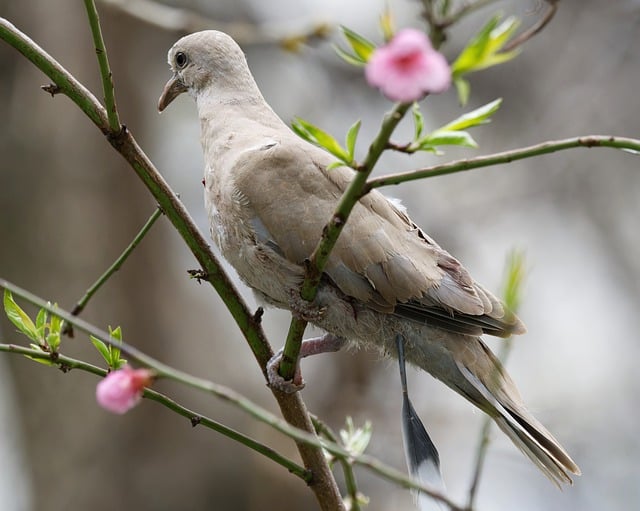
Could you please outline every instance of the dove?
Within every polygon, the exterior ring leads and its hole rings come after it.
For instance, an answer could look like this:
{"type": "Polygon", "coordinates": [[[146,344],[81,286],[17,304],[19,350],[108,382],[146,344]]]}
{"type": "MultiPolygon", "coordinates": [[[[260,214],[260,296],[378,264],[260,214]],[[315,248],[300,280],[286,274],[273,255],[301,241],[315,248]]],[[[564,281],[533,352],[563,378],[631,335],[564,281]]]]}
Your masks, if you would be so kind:
{"type": "Polygon", "coordinates": [[[487,414],[512,441],[554,484],[572,483],[571,474],[580,475],[580,469],[550,432],[527,410],[512,379],[480,337],[484,334],[505,337],[525,332],[524,324],[490,292],[472,279],[468,271],[409,218],[406,212],[375,189],[361,198],[352,211],[326,265],[315,302],[303,302],[299,293],[307,260],[317,244],[340,199],[355,174],[351,168],[334,166],[335,157],[295,135],[265,101],[250,71],[243,51],[231,37],[219,31],[208,30],[187,35],[176,42],[167,55],[172,74],[159,99],[158,108],[161,113],[180,93],[187,92],[195,100],[201,128],[201,143],[204,156],[204,198],[213,240],[241,278],[267,304],[292,311],[328,333],[302,345],[301,356],[337,349],[344,344],[372,347],[397,357],[396,336],[403,336],[406,360],[431,374],[487,414]]]}

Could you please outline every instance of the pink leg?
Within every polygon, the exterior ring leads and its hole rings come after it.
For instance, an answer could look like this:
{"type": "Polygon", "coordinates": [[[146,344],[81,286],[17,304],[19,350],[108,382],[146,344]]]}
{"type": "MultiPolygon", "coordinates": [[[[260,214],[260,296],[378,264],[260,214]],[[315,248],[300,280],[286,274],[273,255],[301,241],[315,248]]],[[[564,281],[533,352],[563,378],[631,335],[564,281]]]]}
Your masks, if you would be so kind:
{"type": "MultiPolygon", "coordinates": [[[[279,372],[279,368],[282,356],[283,349],[281,348],[271,359],[267,364],[267,373],[269,386],[276,389],[289,394],[302,390],[305,385],[301,375],[299,360],[297,365],[293,380],[289,381],[283,379],[279,372]]],[[[323,335],[308,339],[302,341],[300,353],[300,358],[323,353],[339,351],[343,347],[346,342],[343,338],[327,333],[323,335]]]]}

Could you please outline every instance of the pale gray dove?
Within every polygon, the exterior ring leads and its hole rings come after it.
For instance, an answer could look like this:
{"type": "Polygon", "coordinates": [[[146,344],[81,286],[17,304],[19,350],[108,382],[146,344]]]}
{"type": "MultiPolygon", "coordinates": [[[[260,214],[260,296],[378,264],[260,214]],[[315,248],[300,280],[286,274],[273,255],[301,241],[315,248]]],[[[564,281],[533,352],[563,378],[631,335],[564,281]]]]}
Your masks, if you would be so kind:
{"type": "MultiPolygon", "coordinates": [[[[357,203],[331,255],[314,306],[320,312],[310,320],[328,333],[323,342],[335,348],[343,338],[357,345],[375,346],[386,353],[397,355],[396,335],[403,335],[407,360],[429,372],[490,416],[504,433],[555,483],[571,483],[570,473],[580,474],[579,468],[556,440],[526,409],[512,379],[480,338],[483,333],[505,337],[525,331],[520,319],[506,311],[500,301],[470,277],[466,269],[410,220],[406,214],[376,190],[371,192],[357,203]]],[[[205,202],[213,237],[221,252],[247,284],[270,305],[300,312],[297,300],[306,262],[355,172],[345,167],[326,169],[336,160],[328,153],[296,136],[265,102],[249,70],[242,49],[227,35],[217,31],[202,31],[179,39],[167,54],[173,73],[160,98],[158,107],[161,112],[182,92],[188,92],[195,100],[201,124],[201,141],[204,153],[205,202]]],[[[302,354],[326,349],[317,342],[302,354]]]]}

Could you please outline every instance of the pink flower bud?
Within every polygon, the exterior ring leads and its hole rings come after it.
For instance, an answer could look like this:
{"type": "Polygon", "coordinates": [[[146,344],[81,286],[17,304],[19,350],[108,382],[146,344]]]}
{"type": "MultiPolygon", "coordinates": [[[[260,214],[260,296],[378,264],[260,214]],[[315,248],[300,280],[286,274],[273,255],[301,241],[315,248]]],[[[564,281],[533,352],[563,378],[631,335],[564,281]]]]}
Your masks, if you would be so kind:
{"type": "Polygon", "coordinates": [[[105,409],[114,413],[123,414],[138,404],[142,397],[144,387],[149,385],[153,382],[154,376],[153,372],[147,369],[134,369],[128,366],[124,367],[108,374],[103,380],[98,383],[96,390],[96,398],[99,405],[105,409]]]}
{"type": "Polygon", "coordinates": [[[396,34],[388,44],[375,50],[365,68],[365,75],[368,82],[371,86],[379,88],[385,96],[394,101],[409,102],[419,100],[428,93],[439,93],[445,91],[451,84],[451,70],[444,56],[435,50],[431,45],[429,40],[423,32],[413,29],[404,29],[396,34]]]}

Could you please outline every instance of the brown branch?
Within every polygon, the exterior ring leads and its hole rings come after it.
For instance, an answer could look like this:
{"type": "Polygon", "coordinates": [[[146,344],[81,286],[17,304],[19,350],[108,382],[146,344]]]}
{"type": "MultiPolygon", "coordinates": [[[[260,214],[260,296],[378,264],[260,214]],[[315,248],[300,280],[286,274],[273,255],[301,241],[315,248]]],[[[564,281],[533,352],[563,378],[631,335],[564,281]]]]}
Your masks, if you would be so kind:
{"type": "MultiPolygon", "coordinates": [[[[126,128],[115,132],[110,129],[106,110],[93,95],[50,55],[6,19],[0,17],[0,37],[21,53],[52,80],[60,88],[59,92],[71,98],[103,133],[111,145],[122,155],[151,193],[183,239],[207,275],[207,280],[213,285],[237,323],[261,368],[265,367],[273,353],[262,329],[226,274],[184,206],[126,128]]],[[[313,473],[313,479],[309,485],[323,510],[331,511],[344,509],[344,505],[335,481],[321,449],[301,442],[296,442],[305,467],[313,473]]],[[[314,435],[315,431],[304,402],[299,394],[289,395],[273,392],[285,420],[294,426],[314,435]]]]}
{"type": "Polygon", "coordinates": [[[546,0],[548,7],[543,17],[535,24],[527,30],[510,41],[503,48],[502,52],[509,52],[520,46],[543,30],[551,21],[557,12],[559,0],[546,0]]]}
{"type": "Polygon", "coordinates": [[[264,24],[260,25],[238,21],[226,22],[210,18],[191,10],[167,5],[151,0],[99,0],[104,6],[121,12],[138,20],[161,29],[177,33],[183,35],[197,31],[214,29],[222,31],[233,37],[239,44],[246,45],[269,44],[278,44],[288,50],[296,51],[300,44],[308,44],[327,39],[333,29],[332,24],[322,21],[315,22],[310,25],[308,21],[290,22],[285,26],[281,26],[264,24]],[[308,27],[302,29],[293,27],[308,27]]]}

